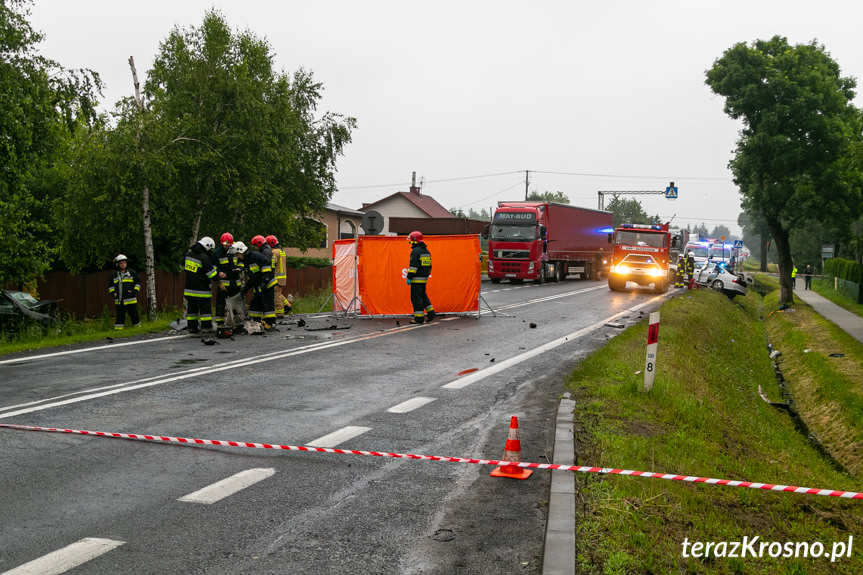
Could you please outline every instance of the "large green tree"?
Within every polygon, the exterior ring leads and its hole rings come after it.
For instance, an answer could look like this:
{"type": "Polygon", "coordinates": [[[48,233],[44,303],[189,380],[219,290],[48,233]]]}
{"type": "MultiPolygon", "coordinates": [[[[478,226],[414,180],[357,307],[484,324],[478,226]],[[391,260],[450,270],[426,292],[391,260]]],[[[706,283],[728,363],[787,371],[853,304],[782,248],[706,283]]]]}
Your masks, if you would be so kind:
{"type": "Polygon", "coordinates": [[[80,246],[69,266],[79,268],[106,261],[120,250],[138,261],[154,259],[157,267],[173,269],[188,245],[205,234],[217,238],[227,230],[247,242],[255,234],[274,234],[302,249],[320,244],[320,226],[298,225],[308,216],[321,213],[335,189],[336,160],[350,141],[355,119],[316,111],[324,87],[303,69],[289,76],[274,69],[269,43],[248,31],[234,32],[219,12],[209,10],[199,28],[175,28],[161,44],[140,96],[118,102],[113,123],[78,139],[65,213],[75,215],[64,236],[66,244],[80,246]]]}
{"type": "Polygon", "coordinates": [[[839,67],[822,46],[814,42],[791,46],[785,37],[776,36],[767,41],[759,40],[749,45],[739,43],[727,50],[706,73],[706,82],[715,93],[725,97],[725,111],[731,118],[742,120],[743,126],[730,167],[742,195],[744,211],[763,216],[777,250],[780,273],[780,303],[792,303],[790,232],[808,220],[848,225],[861,209],[860,171],[851,160],[851,144],[861,138],[860,112],[852,105],[856,81],[841,76],[839,67]]]}
{"type": "Polygon", "coordinates": [[[10,282],[25,284],[42,275],[50,266],[55,250],[51,240],[51,226],[41,215],[47,213],[45,193],[56,188],[53,184],[45,185],[44,176],[53,177],[51,167],[64,151],[69,133],[94,118],[95,98],[101,86],[98,76],[93,72],[65,70],[57,63],[38,54],[36,47],[43,36],[32,29],[28,21],[30,2],[25,0],[0,0],[0,143],[0,246],[0,286],[10,282]],[[34,195],[34,189],[40,187],[42,192],[34,195]]]}
{"type": "Polygon", "coordinates": [[[639,224],[652,224],[658,221],[658,216],[653,217],[649,216],[643,208],[641,202],[635,199],[624,199],[618,194],[614,194],[611,200],[604,209],[613,213],[613,227],[618,228],[622,223],[639,224]]]}
{"type": "Polygon", "coordinates": [[[535,189],[527,196],[527,201],[545,202],[552,203],[566,204],[566,205],[570,204],[570,200],[568,196],[559,191],[555,192],[546,191],[540,192],[535,189]]]}

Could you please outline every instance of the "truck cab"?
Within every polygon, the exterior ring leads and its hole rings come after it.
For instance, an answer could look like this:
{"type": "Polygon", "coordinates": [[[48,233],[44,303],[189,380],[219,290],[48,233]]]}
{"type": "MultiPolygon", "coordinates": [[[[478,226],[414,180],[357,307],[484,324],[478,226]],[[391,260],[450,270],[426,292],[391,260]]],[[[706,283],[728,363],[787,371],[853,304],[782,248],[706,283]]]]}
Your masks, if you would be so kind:
{"type": "Polygon", "coordinates": [[[640,285],[653,285],[656,293],[665,293],[672,282],[677,262],[670,262],[671,248],[671,237],[668,224],[623,224],[609,236],[609,241],[613,244],[612,261],[609,271],[608,284],[611,291],[622,291],[629,280],[640,285]]]}

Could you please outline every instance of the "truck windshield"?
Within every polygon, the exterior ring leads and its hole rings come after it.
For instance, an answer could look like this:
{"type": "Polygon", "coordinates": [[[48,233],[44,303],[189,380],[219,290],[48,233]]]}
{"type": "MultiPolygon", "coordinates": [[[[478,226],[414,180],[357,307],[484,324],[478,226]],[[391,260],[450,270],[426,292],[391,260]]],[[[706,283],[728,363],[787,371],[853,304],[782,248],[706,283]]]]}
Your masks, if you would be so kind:
{"type": "Polygon", "coordinates": [[[527,242],[533,241],[537,239],[536,226],[510,225],[502,225],[496,224],[491,227],[490,239],[500,241],[527,242]]]}
{"type": "Polygon", "coordinates": [[[616,234],[615,245],[626,245],[662,248],[666,246],[666,241],[667,235],[663,233],[652,233],[639,230],[619,230],[616,234]]]}

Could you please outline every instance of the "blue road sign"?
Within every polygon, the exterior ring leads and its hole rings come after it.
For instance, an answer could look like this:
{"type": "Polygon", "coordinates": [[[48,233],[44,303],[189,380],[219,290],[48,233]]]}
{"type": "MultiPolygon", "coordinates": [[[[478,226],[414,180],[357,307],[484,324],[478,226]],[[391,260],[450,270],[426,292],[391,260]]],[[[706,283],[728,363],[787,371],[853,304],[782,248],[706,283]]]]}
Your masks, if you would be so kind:
{"type": "Polygon", "coordinates": [[[734,243],[734,249],[738,249],[743,248],[743,244],[742,240],[735,240],[734,243]]]}
{"type": "Polygon", "coordinates": [[[668,186],[670,187],[666,187],[665,193],[665,197],[668,199],[677,199],[678,197],[678,188],[676,187],[668,186]]]}

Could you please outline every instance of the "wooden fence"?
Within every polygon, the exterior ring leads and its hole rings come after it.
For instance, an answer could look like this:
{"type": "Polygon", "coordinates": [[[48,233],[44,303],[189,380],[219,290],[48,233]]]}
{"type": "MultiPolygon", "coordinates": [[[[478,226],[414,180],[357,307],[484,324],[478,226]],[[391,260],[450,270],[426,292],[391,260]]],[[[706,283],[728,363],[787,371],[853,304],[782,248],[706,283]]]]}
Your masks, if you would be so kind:
{"type": "MultiPolygon", "coordinates": [[[[112,269],[90,274],[76,275],[62,271],[49,272],[37,285],[39,300],[52,299],[60,301],[60,307],[75,318],[100,317],[106,308],[112,314],[114,309],[112,297],[108,292],[109,283],[112,269]]],[[[313,267],[287,268],[287,280],[282,293],[298,296],[323,289],[330,289],[332,284],[332,267],[319,268],[313,267]]],[[[157,297],[157,304],[160,310],[183,307],[184,275],[157,270],[155,274],[157,297]]],[[[147,305],[146,273],[139,272],[142,290],[138,297],[139,307],[143,312],[147,305]]]]}

